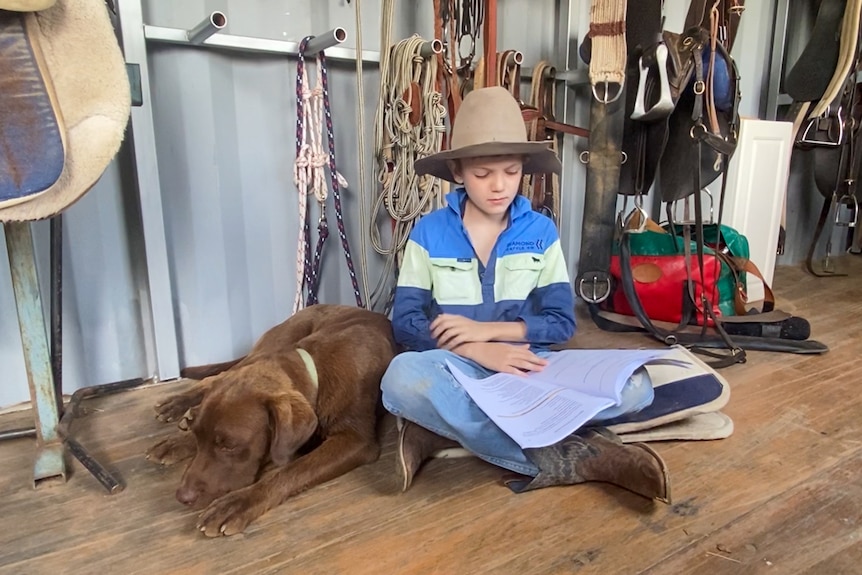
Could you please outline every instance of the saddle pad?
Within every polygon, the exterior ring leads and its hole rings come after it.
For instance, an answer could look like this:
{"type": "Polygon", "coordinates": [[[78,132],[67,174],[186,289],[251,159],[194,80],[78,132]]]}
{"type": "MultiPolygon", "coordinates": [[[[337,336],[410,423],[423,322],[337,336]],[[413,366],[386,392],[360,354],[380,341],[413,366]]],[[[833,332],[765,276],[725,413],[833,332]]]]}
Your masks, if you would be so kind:
{"type": "Polygon", "coordinates": [[[30,200],[42,193],[57,181],[62,171],[65,159],[64,131],[61,118],[57,112],[50,77],[44,74],[45,63],[37,42],[31,42],[23,14],[0,10],[0,106],[2,122],[0,132],[0,207],[9,206],[30,200]]]}
{"type": "Polygon", "coordinates": [[[641,411],[624,415],[601,423],[613,432],[619,435],[642,431],[685,419],[694,415],[718,411],[728,403],[730,395],[730,387],[724,378],[689,351],[680,346],[676,346],[674,358],[687,363],[672,365],[659,364],[646,366],[654,387],[655,395],[652,404],[641,411]]]}
{"type": "Polygon", "coordinates": [[[786,93],[796,101],[814,101],[822,97],[838,64],[841,21],[846,8],[846,0],[822,0],[810,38],[798,59],[785,77],[784,86],[786,93]]]}
{"type": "Polygon", "coordinates": [[[676,440],[708,440],[723,439],[732,435],[734,428],[733,419],[719,411],[693,415],[681,420],[638,432],[622,434],[618,436],[623,443],[631,443],[676,440]]]}

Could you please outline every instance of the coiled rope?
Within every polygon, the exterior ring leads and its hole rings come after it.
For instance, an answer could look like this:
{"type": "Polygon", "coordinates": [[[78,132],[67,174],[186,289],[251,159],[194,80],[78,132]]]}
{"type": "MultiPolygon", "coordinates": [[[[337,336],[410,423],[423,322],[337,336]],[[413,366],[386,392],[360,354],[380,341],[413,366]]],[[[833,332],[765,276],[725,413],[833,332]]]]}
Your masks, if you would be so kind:
{"type": "Polygon", "coordinates": [[[411,230],[416,220],[442,204],[441,181],[433,176],[417,176],[412,167],[416,160],[440,151],[445,128],[446,108],[435,86],[438,62],[436,57],[423,57],[421,50],[426,41],[416,34],[395,44],[381,61],[381,75],[380,98],[375,119],[375,153],[378,164],[378,180],[382,188],[371,209],[375,219],[369,229],[372,245],[378,253],[387,256],[385,267],[369,299],[374,309],[386,297],[384,310],[388,312],[391,302],[392,290],[385,290],[393,274],[397,272],[399,262],[411,230]],[[392,236],[389,246],[384,245],[377,219],[384,210],[391,220],[392,236]]]}

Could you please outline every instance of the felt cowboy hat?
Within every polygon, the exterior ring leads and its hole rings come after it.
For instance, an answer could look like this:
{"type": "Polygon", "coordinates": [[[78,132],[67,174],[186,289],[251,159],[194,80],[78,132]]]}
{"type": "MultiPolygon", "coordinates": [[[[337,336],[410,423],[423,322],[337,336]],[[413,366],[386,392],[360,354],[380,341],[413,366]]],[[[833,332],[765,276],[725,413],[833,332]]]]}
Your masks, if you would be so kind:
{"type": "Polygon", "coordinates": [[[98,180],[119,149],[130,114],[130,86],[123,56],[104,0],[0,0],[0,44],[4,49],[0,59],[0,157],[0,222],[39,220],[54,216],[82,197],[98,180]]]}
{"type": "Polygon", "coordinates": [[[448,164],[448,160],[505,155],[524,155],[523,173],[559,173],[562,166],[555,152],[549,148],[546,142],[528,142],[526,129],[518,103],[507,89],[497,86],[473,90],[463,99],[452,128],[450,149],[418,160],[414,164],[415,172],[420,175],[429,174],[451,182],[455,181],[448,164]]]}

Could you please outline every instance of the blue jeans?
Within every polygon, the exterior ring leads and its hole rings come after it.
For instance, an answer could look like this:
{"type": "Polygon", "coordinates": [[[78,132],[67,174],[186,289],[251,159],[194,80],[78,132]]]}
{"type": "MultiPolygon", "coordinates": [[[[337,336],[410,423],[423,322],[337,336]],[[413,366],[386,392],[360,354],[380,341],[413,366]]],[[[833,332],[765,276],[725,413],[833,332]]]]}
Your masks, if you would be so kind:
{"type": "MultiPolygon", "coordinates": [[[[382,379],[382,401],[387,410],[393,414],[411,421],[439,435],[456,441],[473,454],[493,464],[524,475],[535,476],[539,469],[528,459],[520,446],[497,426],[476,404],[447,368],[446,361],[450,361],[464,373],[472,378],[485,378],[495,373],[472,361],[447,350],[437,349],[421,352],[404,352],[394,358],[382,379]]],[[[595,423],[612,419],[622,414],[639,411],[652,403],[654,394],[652,385],[645,371],[640,370],[623,387],[621,404],[602,411],[590,422],[595,423]]],[[[545,352],[544,356],[554,352],[545,352]]]]}

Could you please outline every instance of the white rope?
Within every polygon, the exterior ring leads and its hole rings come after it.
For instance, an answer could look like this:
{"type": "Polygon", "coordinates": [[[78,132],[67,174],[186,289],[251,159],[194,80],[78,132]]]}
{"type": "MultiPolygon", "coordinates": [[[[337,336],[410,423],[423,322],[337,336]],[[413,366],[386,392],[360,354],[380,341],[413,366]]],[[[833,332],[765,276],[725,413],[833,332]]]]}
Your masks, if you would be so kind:
{"type": "MultiPolygon", "coordinates": [[[[329,159],[328,152],[323,147],[323,94],[321,64],[318,56],[316,63],[316,76],[314,89],[310,88],[306,64],[302,72],[303,129],[300,141],[300,149],[294,164],[294,181],[299,197],[299,226],[297,256],[296,292],[293,309],[294,313],[303,307],[303,284],[305,269],[305,255],[308,239],[305,235],[305,223],[307,216],[307,196],[313,193],[318,203],[321,216],[323,215],[328,194],[328,187],[325,169],[329,159]]],[[[335,173],[340,186],[346,190],[348,183],[340,173],[335,173]]]]}
{"type": "MultiPolygon", "coordinates": [[[[355,66],[356,70],[356,81],[358,116],[357,147],[359,158],[358,164],[360,195],[360,226],[362,230],[367,229],[369,219],[368,210],[370,202],[370,190],[367,179],[366,166],[365,107],[363,78],[361,0],[355,0],[356,52],[355,66]]],[[[362,232],[360,242],[360,271],[363,291],[366,295],[366,308],[371,305],[368,299],[369,289],[367,247],[367,236],[362,232]]]]}
{"type": "Polygon", "coordinates": [[[398,42],[382,57],[380,99],[375,120],[375,152],[378,162],[378,182],[382,185],[372,209],[375,217],[385,210],[393,225],[390,246],[384,245],[377,222],[373,222],[369,229],[372,245],[377,252],[387,256],[386,266],[371,297],[376,300],[389,294],[381,292],[401,254],[416,220],[442,204],[441,181],[433,176],[417,176],[412,167],[416,160],[440,151],[445,128],[444,120],[446,113],[441,94],[434,88],[437,71],[437,58],[423,58],[420,51],[426,41],[417,34],[398,42]],[[419,106],[419,121],[415,126],[411,121],[411,113],[419,106]],[[414,102],[415,93],[412,86],[418,86],[419,96],[414,102]]]}

